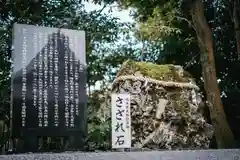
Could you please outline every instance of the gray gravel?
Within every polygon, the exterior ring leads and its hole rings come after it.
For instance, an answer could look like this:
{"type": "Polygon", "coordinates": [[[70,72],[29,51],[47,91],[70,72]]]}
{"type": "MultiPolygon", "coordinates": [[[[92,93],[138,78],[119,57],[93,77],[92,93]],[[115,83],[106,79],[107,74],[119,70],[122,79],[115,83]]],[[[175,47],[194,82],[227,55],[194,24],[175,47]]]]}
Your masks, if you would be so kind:
{"type": "Polygon", "coordinates": [[[98,152],[100,153],[92,152],[76,152],[52,153],[48,153],[40,154],[42,153],[29,154],[7,155],[2,155],[0,156],[0,160],[176,160],[174,159],[181,160],[240,160],[240,149],[228,149],[226,150],[199,150],[189,151],[185,150],[183,151],[155,151],[133,152],[98,152]]]}

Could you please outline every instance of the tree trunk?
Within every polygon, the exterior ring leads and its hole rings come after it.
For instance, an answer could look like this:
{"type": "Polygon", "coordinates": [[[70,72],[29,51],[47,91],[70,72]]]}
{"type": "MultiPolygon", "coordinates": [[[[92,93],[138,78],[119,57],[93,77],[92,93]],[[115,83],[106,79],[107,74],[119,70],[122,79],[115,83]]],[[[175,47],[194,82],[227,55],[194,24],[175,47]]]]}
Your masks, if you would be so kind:
{"type": "Polygon", "coordinates": [[[204,14],[204,5],[202,0],[196,0],[191,3],[191,7],[190,12],[194,28],[195,28],[198,40],[199,48],[200,46],[201,57],[202,73],[204,80],[204,87],[206,92],[209,110],[210,112],[211,121],[215,131],[215,135],[218,147],[219,148],[231,148],[234,142],[234,138],[231,130],[228,124],[226,116],[224,110],[220,95],[220,91],[218,87],[216,73],[214,55],[213,44],[213,40],[211,31],[204,14]]]}
{"type": "Polygon", "coordinates": [[[235,34],[237,49],[238,59],[240,59],[240,21],[239,23],[240,19],[240,0],[234,0],[233,16],[233,20],[235,32],[235,34]]]}

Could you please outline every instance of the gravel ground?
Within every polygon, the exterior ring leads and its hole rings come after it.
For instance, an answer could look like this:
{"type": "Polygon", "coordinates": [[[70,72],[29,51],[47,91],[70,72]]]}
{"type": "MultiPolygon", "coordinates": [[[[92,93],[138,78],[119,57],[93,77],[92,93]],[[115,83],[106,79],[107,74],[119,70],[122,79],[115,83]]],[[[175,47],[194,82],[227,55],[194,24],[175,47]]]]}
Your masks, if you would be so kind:
{"type": "Polygon", "coordinates": [[[73,152],[53,153],[33,153],[13,155],[4,155],[0,156],[0,160],[176,160],[174,159],[181,160],[240,160],[240,149],[228,149],[226,150],[195,150],[189,151],[191,150],[173,151],[147,151],[139,152],[141,151],[129,152],[73,152]]]}

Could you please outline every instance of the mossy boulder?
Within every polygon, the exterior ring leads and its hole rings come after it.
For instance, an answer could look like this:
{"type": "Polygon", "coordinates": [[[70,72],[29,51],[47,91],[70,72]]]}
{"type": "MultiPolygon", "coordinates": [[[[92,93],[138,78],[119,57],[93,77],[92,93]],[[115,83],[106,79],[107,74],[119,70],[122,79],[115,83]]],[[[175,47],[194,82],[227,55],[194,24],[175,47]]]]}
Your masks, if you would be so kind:
{"type": "Polygon", "coordinates": [[[158,80],[168,81],[181,82],[189,82],[194,78],[188,72],[183,70],[181,66],[171,65],[173,64],[157,65],[152,63],[146,62],[140,62],[129,60],[128,60],[124,62],[122,66],[118,72],[116,77],[124,76],[129,75],[135,75],[136,73],[137,72],[141,74],[142,76],[147,77],[158,80]]]}
{"type": "MultiPolygon", "coordinates": [[[[195,85],[194,78],[180,66],[170,64],[168,65],[157,65],[152,63],[140,62],[136,62],[128,59],[122,66],[118,72],[112,86],[112,93],[129,93],[131,96],[131,111],[132,133],[132,147],[135,148],[166,149],[191,149],[208,148],[213,134],[213,129],[211,125],[207,123],[203,113],[204,107],[199,90],[198,86],[195,85]]],[[[108,101],[109,104],[105,105],[109,108],[109,117],[110,115],[110,102],[108,101]]]]}

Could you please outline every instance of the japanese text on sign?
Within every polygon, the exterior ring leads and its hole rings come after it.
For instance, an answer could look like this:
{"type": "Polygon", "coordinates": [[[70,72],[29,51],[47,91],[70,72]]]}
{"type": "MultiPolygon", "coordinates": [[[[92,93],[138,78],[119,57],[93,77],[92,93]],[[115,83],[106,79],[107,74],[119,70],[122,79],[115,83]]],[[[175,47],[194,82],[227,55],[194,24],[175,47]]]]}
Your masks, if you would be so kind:
{"type": "Polygon", "coordinates": [[[131,146],[131,126],[130,107],[130,95],[128,94],[112,94],[112,100],[111,98],[112,104],[112,148],[130,148],[131,146]]]}
{"type": "Polygon", "coordinates": [[[11,76],[11,104],[12,136],[17,137],[24,136],[22,131],[30,129],[38,132],[33,133],[38,136],[54,135],[57,136],[68,136],[75,132],[86,134],[86,127],[81,127],[86,125],[86,110],[87,102],[86,87],[86,66],[85,43],[85,35],[84,31],[73,30],[69,29],[44,27],[21,24],[14,24],[13,29],[13,43],[14,49],[12,50],[13,68],[11,76]]]}

